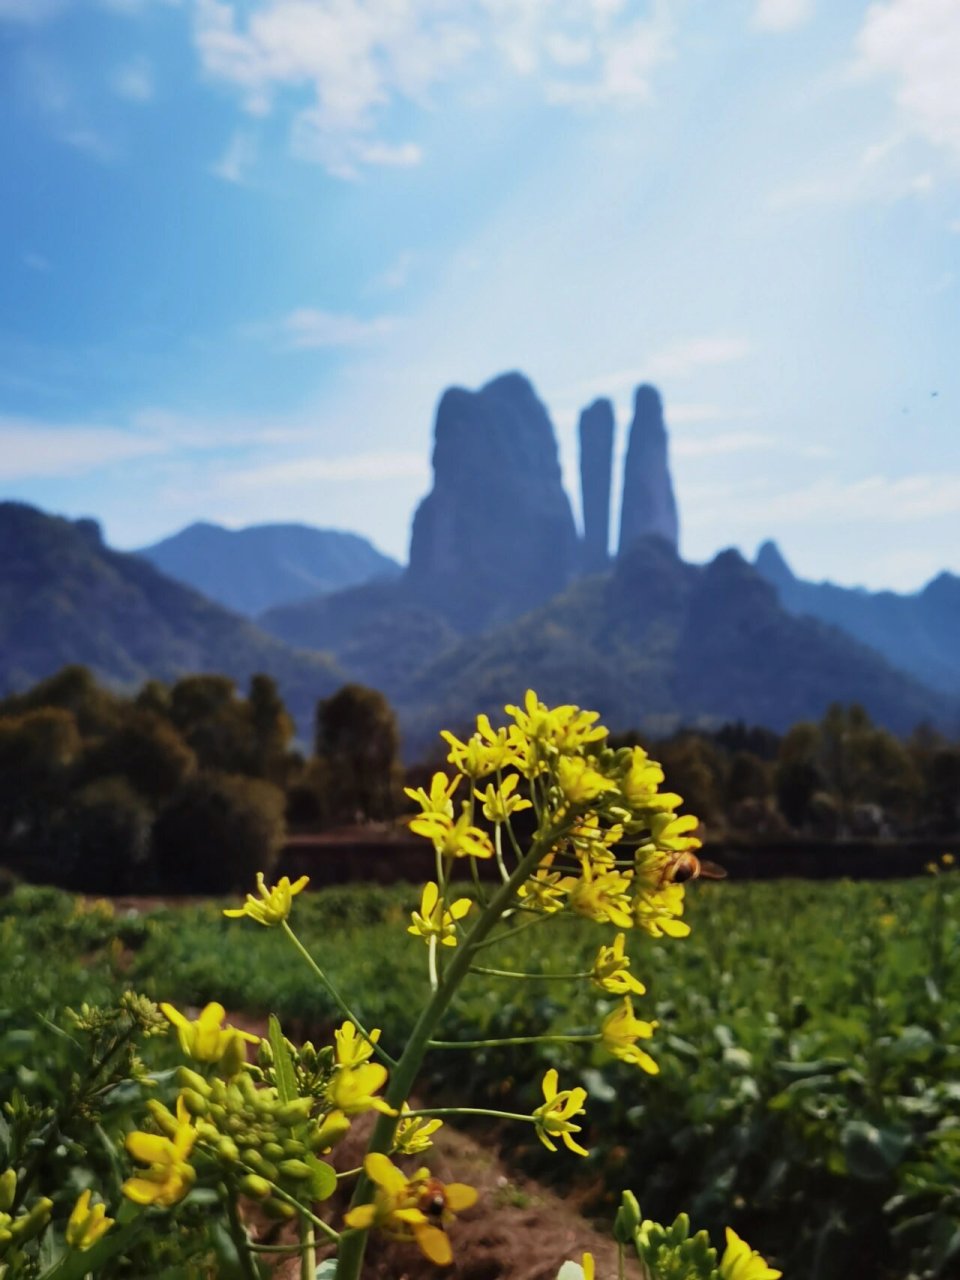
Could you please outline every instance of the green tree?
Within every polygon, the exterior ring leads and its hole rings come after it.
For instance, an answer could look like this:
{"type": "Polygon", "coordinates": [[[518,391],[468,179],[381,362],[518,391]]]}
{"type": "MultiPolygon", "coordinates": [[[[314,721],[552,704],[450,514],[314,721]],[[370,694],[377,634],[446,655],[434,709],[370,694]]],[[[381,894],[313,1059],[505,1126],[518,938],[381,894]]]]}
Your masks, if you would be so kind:
{"type": "Polygon", "coordinates": [[[125,777],[135,790],[155,803],[170,795],[196,768],[196,756],[170,721],[155,712],[134,707],[120,725],[104,738],[94,742],[85,755],[83,768],[85,776],[91,779],[114,775],[125,777]]]}
{"type": "Polygon", "coordinates": [[[143,892],[152,887],[148,864],[150,854],[153,811],[124,776],[98,779],[71,794],[64,807],[54,814],[48,830],[47,842],[57,883],[76,891],[94,893],[143,892]]]}
{"type": "Polygon", "coordinates": [[[252,677],[247,703],[252,739],[251,773],[281,785],[286,782],[292,764],[289,754],[289,747],[294,735],[294,725],[279,693],[274,679],[263,673],[252,677]]]}
{"type": "Polygon", "coordinates": [[[68,788],[72,770],[81,750],[81,739],[73,713],[58,707],[43,707],[16,715],[0,717],[0,837],[7,841],[19,827],[22,835],[28,835],[48,811],[60,804],[68,788]]]}
{"type": "Polygon", "coordinates": [[[318,759],[325,762],[328,779],[331,809],[337,819],[363,818],[377,820],[389,819],[395,814],[401,770],[399,759],[399,733],[395,714],[384,696],[377,691],[358,684],[348,684],[329,698],[321,701],[317,706],[315,748],[318,759]]]}
{"type": "Polygon", "coordinates": [[[159,880],[168,891],[188,893],[222,893],[250,886],[259,870],[270,876],[285,838],[284,793],[271,783],[247,777],[208,772],[187,781],[161,810],[153,828],[153,854],[159,880]]]}

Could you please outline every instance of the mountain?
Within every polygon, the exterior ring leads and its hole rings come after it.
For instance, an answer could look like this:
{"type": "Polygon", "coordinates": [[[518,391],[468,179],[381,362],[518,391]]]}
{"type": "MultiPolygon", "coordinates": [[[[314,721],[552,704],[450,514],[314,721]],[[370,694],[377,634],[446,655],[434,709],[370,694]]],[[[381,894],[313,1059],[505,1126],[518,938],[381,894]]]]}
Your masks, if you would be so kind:
{"type": "Polygon", "coordinates": [[[98,524],[91,520],[70,521],[19,503],[0,503],[0,693],[19,691],[68,664],[83,664],[108,683],[130,687],[152,678],[169,681],[189,672],[224,673],[244,685],[254,673],[272,674],[302,731],[309,729],[316,701],[343,683],[343,676],[331,658],[318,653],[297,652],[242,618],[167,577],[139,556],[112,551],[103,544],[98,524]]]}
{"type": "Polygon", "coordinates": [[[458,630],[475,631],[503,622],[546,600],[565,587],[579,565],[579,544],[569,501],[563,488],[556,440],[550,418],[526,377],[510,372],[493,380],[475,392],[456,387],[448,389],[440,399],[435,422],[432,490],[420,504],[414,518],[406,583],[411,599],[443,617],[458,630]]]}
{"type": "Polygon", "coordinates": [[[915,594],[900,594],[890,591],[870,592],[860,588],[845,588],[828,582],[814,583],[796,577],[774,541],[765,542],[760,548],[755,561],[757,571],[774,587],[781,603],[792,614],[810,616],[832,624],[883,655],[891,663],[932,687],[949,694],[960,694],[960,578],[944,571],[915,594]]]}
{"type": "Polygon", "coordinates": [[[207,522],[198,522],[157,543],[138,551],[158,569],[232,610],[252,617],[274,606],[313,597],[377,578],[397,575],[401,567],[360,535],[299,524],[267,524],[232,530],[207,522]]]}
{"type": "MultiPolygon", "coordinates": [[[[905,734],[923,720],[955,731],[960,724],[958,707],[891,666],[878,654],[818,620],[794,616],[781,606],[771,585],[735,551],[723,552],[705,567],[686,564],[667,540],[649,537],[636,540],[608,572],[578,579],[545,604],[482,635],[458,636],[449,628],[404,606],[391,614],[388,599],[371,600],[369,585],[320,601],[309,618],[303,605],[265,615],[262,623],[298,644],[320,637],[352,677],[385,689],[398,710],[408,756],[432,750],[439,727],[465,728],[478,712],[497,713],[530,685],[548,702],[573,702],[598,710],[613,729],[640,728],[657,735],[686,724],[712,726],[738,719],[782,730],[800,719],[818,719],[832,701],[861,702],[878,723],[905,734]]],[[[396,584],[385,584],[383,592],[399,590],[396,584]]]]}
{"type": "Polygon", "coordinates": [[[624,467],[619,544],[619,554],[624,555],[638,538],[655,535],[667,540],[675,549],[678,545],[679,521],[668,458],[668,440],[661,397],[656,388],[644,383],[635,392],[635,406],[624,467]]]}

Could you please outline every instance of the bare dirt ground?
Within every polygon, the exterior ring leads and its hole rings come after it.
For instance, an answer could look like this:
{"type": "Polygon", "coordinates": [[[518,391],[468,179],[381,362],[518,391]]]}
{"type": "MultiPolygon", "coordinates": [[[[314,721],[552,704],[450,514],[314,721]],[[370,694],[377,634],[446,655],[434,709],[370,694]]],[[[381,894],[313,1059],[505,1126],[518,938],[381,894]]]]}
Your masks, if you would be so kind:
{"type": "MultiPolygon", "coordinates": [[[[443,1181],[461,1181],[478,1188],[478,1205],[461,1215],[448,1229],[455,1259],[450,1267],[440,1269],[421,1255],[415,1244],[391,1241],[373,1232],[363,1273],[366,1280],[554,1280],[560,1265],[569,1258],[579,1261],[584,1250],[595,1254],[598,1276],[616,1275],[616,1248],[609,1235],[601,1235],[579,1214],[578,1205],[509,1170],[494,1152],[446,1124],[437,1133],[433,1150],[422,1160],[443,1181]]],[[[372,1120],[365,1116],[336,1151],[336,1164],[343,1168],[355,1167],[361,1159],[372,1120]]],[[[299,1280],[299,1260],[293,1257],[277,1265],[273,1280],[299,1280]]],[[[348,1198],[346,1191],[341,1199],[321,1207],[326,1219],[338,1227],[348,1198]]],[[[292,1231],[287,1227],[280,1240],[293,1239],[292,1231]]],[[[415,1168],[417,1161],[404,1162],[415,1168]]]]}

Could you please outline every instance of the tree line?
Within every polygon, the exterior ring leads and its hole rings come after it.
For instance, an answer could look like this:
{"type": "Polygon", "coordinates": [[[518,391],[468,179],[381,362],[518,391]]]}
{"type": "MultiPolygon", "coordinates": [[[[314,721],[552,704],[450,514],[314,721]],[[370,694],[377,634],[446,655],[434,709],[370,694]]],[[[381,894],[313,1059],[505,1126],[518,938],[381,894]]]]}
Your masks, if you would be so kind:
{"type": "MultiPolygon", "coordinates": [[[[404,814],[403,783],[423,783],[443,762],[442,754],[403,771],[397,717],[382,694],[357,684],[348,685],[316,705],[314,741],[306,752],[294,742],[294,727],[272,678],[256,674],[245,691],[220,674],[186,676],[169,685],[152,680],[131,696],[106,689],[85,667],[70,666],[25,692],[0,700],[0,860],[27,877],[99,893],[220,893],[251,884],[256,871],[273,867],[289,830],[319,831],[348,822],[391,822],[404,814]]],[[[954,836],[960,829],[960,745],[925,727],[904,741],[875,725],[861,707],[834,705],[819,722],[799,723],[783,735],[737,723],[714,730],[686,730],[653,742],[636,733],[619,734],[612,745],[640,743],[663,765],[672,787],[685,798],[685,809],[703,819],[710,836],[748,835],[763,841],[798,834],[828,840],[852,836],[954,836]]]]}

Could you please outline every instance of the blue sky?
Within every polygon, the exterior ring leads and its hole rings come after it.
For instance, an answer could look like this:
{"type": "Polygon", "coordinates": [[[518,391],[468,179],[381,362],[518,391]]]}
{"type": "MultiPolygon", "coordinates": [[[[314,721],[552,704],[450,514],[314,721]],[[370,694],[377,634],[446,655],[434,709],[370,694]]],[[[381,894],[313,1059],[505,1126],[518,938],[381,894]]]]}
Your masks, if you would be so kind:
{"type": "Polygon", "coordinates": [[[665,396],[685,556],[698,561],[731,544],[750,554],[771,535],[802,574],[849,583],[914,588],[942,567],[960,569],[960,4],[954,0],[259,0],[0,0],[0,493],[71,515],[97,514],[114,546],[136,547],[200,517],[235,525],[286,518],[359,530],[402,559],[414,505],[428,488],[433,411],[445,385],[476,385],[509,367],[526,371],[552,413],[574,501],[577,413],[598,393],[614,397],[623,447],[633,386],[654,380],[665,396]]]}

